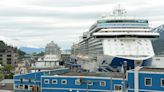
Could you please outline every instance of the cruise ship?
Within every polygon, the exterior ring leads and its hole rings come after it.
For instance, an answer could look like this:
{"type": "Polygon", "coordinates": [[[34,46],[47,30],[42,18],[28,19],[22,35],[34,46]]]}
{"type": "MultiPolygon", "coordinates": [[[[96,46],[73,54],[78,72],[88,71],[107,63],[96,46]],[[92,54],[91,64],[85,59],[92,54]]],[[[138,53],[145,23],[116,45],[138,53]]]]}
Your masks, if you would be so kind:
{"type": "MultiPolygon", "coordinates": [[[[56,65],[58,66],[59,64],[59,62],[61,58],[61,52],[60,48],[57,44],[52,41],[50,43],[49,42],[45,48],[44,62],[45,61],[56,61],[53,65],[57,66],[56,65]]],[[[51,64],[50,63],[50,65],[51,65],[51,64]]]]}
{"type": "Polygon", "coordinates": [[[148,19],[144,18],[131,17],[126,15],[126,10],[119,7],[113,10],[113,14],[109,16],[104,16],[96,21],[96,23],[91,26],[89,30],[89,31],[83,33],[83,34],[82,38],[80,42],[76,44],[73,44],[72,49],[72,54],[73,52],[72,58],[74,58],[77,63],[80,64],[82,68],[91,71],[121,71],[124,62],[127,62],[127,69],[133,69],[138,66],[150,66],[152,63],[152,59],[154,56],[154,52],[151,41],[159,37],[159,34],[151,31],[151,26],[150,28],[148,19]]]}
{"type": "Polygon", "coordinates": [[[60,48],[57,44],[52,41],[46,45],[44,55],[43,57],[39,57],[37,61],[36,62],[32,64],[31,68],[31,72],[36,72],[37,69],[37,71],[40,70],[41,71],[54,69],[57,68],[64,67],[60,65],[61,57],[61,52],[60,48]]]}

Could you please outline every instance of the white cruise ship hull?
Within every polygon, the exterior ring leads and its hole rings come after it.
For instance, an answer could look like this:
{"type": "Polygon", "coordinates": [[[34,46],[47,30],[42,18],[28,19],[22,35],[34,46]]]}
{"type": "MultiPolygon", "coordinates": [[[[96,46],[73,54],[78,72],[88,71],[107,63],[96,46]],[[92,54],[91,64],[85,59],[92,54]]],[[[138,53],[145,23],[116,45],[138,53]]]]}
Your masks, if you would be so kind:
{"type": "Polygon", "coordinates": [[[91,71],[98,71],[96,70],[103,71],[120,71],[120,70],[122,66],[125,61],[127,62],[127,69],[133,69],[137,66],[150,66],[152,63],[152,59],[154,55],[154,51],[153,50],[151,41],[148,39],[142,39],[132,38],[128,39],[122,38],[117,38],[103,39],[101,40],[97,38],[95,38],[91,40],[88,40],[90,44],[88,44],[88,47],[90,47],[87,54],[84,53],[76,56],[77,63],[81,65],[82,68],[91,71]],[[142,44],[143,43],[145,44],[142,44]],[[93,46],[95,47],[92,47],[93,46]]]}
{"type": "Polygon", "coordinates": [[[152,64],[152,58],[149,58],[141,60],[140,59],[138,60],[131,59],[118,57],[114,56],[105,55],[93,56],[88,56],[90,55],[86,56],[89,58],[78,57],[80,56],[76,57],[76,59],[77,63],[81,65],[81,68],[85,69],[91,72],[100,71],[120,71],[122,66],[126,60],[127,63],[127,70],[133,69],[138,66],[151,66],[152,64]]]}

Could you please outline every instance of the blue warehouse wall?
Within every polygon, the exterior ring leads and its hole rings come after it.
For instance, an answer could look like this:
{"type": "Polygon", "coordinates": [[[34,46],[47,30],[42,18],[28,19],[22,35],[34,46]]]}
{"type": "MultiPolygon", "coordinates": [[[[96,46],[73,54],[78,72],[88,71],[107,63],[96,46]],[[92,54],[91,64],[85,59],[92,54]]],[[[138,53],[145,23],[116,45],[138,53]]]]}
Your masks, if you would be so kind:
{"type": "Polygon", "coordinates": [[[127,78],[128,82],[127,80],[128,88],[130,89],[134,89],[134,73],[129,72],[128,75],[128,80],[127,78]]]}
{"type": "MultiPolygon", "coordinates": [[[[162,73],[156,72],[139,72],[138,78],[140,79],[138,79],[139,83],[139,92],[164,92],[164,87],[161,86],[161,79],[163,78],[164,80],[164,73],[160,72],[162,73]],[[152,80],[152,85],[150,86],[146,86],[145,83],[145,78],[151,78],[152,80]]],[[[127,82],[129,87],[128,88],[128,92],[135,92],[134,89],[135,89],[134,86],[134,70],[132,73],[132,71],[128,73],[128,82],[127,82]]]]}
{"type": "MultiPolygon", "coordinates": [[[[15,84],[36,84],[33,82],[31,82],[29,83],[29,81],[27,80],[31,79],[33,81],[40,81],[41,77],[41,75],[45,74],[42,72],[38,72],[36,73],[32,73],[28,74],[18,75],[14,76],[14,82],[15,84]],[[20,81],[21,78],[23,78],[23,79],[22,83],[20,81]]],[[[38,85],[38,82],[37,83],[38,85]]]]}
{"type": "Polygon", "coordinates": [[[161,78],[164,78],[164,74],[148,73],[140,73],[139,76],[139,80],[140,78],[139,82],[139,86],[140,90],[149,90],[160,91],[164,91],[164,87],[161,87],[161,78]],[[145,86],[145,80],[144,79],[146,78],[152,78],[152,86],[145,86]]]}
{"type": "Polygon", "coordinates": [[[18,90],[16,92],[20,92],[21,91],[18,91],[19,90],[23,90],[21,92],[23,92],[26,90],[27,92],[27,90],[31,90],[31,88],[29,87],[34,86],[38,86],[40,89],[41,85],[41,77],[42,75],[46,75],[53,76],[51,75],[61,74],[69,72],[69,69],[65,68],[63,69],[57,69],[49,71],[39,72],[26,74],[16,75],[14,77],[14,90],[16,90],[18,90]],[[25,86],[28,86],[26,89],[25,86]]]}
{"type": "MultiPolygon", "coordinates": [[[[77,92],[77,89],[80,92],[86,92],[87,88],[89,91],[90,92],[95,92],[110,91],[110,78],[108,77],[109,78],[101,77],[97,78],[93,77],[85,77],[81,78],[80,76],[74,77],[60,76],[62,77],[55,76],[51,77],[47,76],[43,76],[42,79],[42,92],[68,92],[70,89],[71,91],[72,92],[77,92]],[[81,81],[81,84],[79,85],[75,85],[75,80],[79,79],[80,77],[81,81]],[[61,80],[62,80],[65,79],[67,80],[67,84],[63,85],[65,84],[61,84],[61,80]],[[103,81],[107,82],[106,83],[106,85],[104,86],[100,86],[100,82],[103,81]],[[59,82],[56,84],[52,84],[52,80],[55,79],[59,82]],[[47,79],[49,80],[49,84],[45,84],[44,82],[45,78],[47,81],[47,79]],[[93,82],[93,85],[87,85],[87,81],[89,82],[93,82]]],[[[114,79],[116,80],[112,80],[112,88],[114,91],[114,85],[123,85],[121,84],[122,80],[114,79]]]]}

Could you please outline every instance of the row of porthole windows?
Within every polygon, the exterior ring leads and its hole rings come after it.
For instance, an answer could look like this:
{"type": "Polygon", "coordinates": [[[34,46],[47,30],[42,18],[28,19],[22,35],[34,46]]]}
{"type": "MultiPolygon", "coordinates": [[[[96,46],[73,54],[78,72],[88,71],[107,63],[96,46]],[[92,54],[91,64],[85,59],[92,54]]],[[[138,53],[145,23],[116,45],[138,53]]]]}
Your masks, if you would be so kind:
{"type": "Polygon", "coordinates": [[[29,81],[27,82],[31,83],[35,81],[37,80],[31,79],[26,79],[20,78],[20,83],[22,83],[26,81],[29,81]]]}
{"type": "MultiPolygon", "coordinates": [[[[82,81],[81,81],[78,79],[75,80],[75,85],[81,85],[82,81]]],[[[67,80],[66,79],[62,79],[61,82],[61,84],[66,85],[67,84],[67,80]]],[[[52,79],[51,83],[54,84],[58,84],[58,80],[56,79],[52,79]]],[[[101,86],[106,86],[106,82],[104,81],[100,81],[99,84],[101,86]]],[[[50,84],[50,80],[48,79],[44,79],[44,84],[50,84]]],[[[87,81],[87,84],[91,86],[93,85],[93,82],[91,81],[87,81]]]]}
{"type": "MultiPolygon", "coordinates": [[[[49,79],[44,79],[44,84],[50,84],[50,83],[49,79]]],[[[58,84],[58,80],[57,79],[53,79],[52,82],[52,84],[58,84]]],[[[67,80],[63,79],[62,81],[61,79],[61,84],[67,85],[65,84],[67,84],[67,80]]]]}

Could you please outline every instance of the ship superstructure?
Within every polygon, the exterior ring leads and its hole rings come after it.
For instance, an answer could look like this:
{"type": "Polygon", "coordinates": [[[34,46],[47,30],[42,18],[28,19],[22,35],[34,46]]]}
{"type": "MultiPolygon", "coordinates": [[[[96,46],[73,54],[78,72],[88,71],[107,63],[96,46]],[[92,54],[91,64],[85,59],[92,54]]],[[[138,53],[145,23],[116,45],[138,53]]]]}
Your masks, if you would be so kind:
{"type": "Polygon", "coordinates": [[[45,53],[43,57],[39,57],[37,61],[36,62],[32,64],[31,70],[32,72],[36,72],[36,70],[44,71],[45,70],[50,70],[56,68],[54,69],[62,67],[59,63],[61,59],[61,52],[60,48],[57,44],[52,41],[46,45],[45,49],[45,53]]]}
{"type": "Polygon", "coordinates": [[[122,65],[124,61],[126,61],[128,65],[128,69],[133,69],[137,66],[147,66],[151,65],[152,57],[154,56],[154,52],[151,41],[153,39],[159,37],[159,34],[154,32],[150,31],[149,22],[147,19],[126,16],[124,15],[125,11],[119,7],[113,11],[113,15],[108,17],[101,17],[103,18],[97,20],[95,24],[91,26],[88,32],[83,33],[83,35],[82,39],[78,44],[74,44],[72,47],[73,53],[76,58],[77,62],[82,65],[82,68],[92,71],[96,70],[97,68],[101,71],[116,71],[120,70],[122,65]]]}
{"type": "Polygon", "coordinates": [[[59,61],[55,63],[55,65],[59,65],[60,57],[61,59],[61,51],[59,46],[52,41],[49,43],[48,43],[45,49],[44,61],[59,61]]]}

